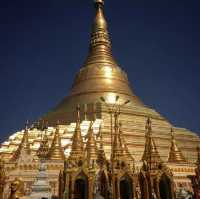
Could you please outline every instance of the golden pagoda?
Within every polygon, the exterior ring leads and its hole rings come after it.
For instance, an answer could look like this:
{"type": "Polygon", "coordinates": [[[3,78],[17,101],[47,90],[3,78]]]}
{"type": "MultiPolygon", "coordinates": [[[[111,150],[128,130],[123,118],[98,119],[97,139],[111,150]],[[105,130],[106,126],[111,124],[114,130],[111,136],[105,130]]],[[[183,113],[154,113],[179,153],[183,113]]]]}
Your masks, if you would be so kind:
{"type": "Polygon", "coordinates": [[[51,146],[49,150],[48,156],[49,160],[64,160],[65,158],[64,152],[62,147],[61,145],[61,141],[59,132],[59,128],[58,123],[56,129],[54,136],[51,146]]]}
{"type": "Polygon", "coordinates": [[[171,130],[171,145],[169,155],[168,162],[181,163],[185,163],[187,162],[181,151],[179,149],[176,143],[176,141],[174,137],[174,133],[172,128],[171,130]]]}
{"type": "MultiPolygon", "coordinates": [[[[25,129],[20,130],[11,135],[0,147],[0,155],[4,162],[4,168],[7,176],[4,189],[4,198],[9,199],[9,187],[16,178],[22,180],[27,193],[31,192],[31,187],[36,178],[41,158],[45,158],[45,164],[47,168],[52,195],[73,199],[85,193],[79,193],[76,188],[84,181],[86,184],[81,184],[90,188],[88,194],[89,199],[93,198],[93,194],[100,194],[107,198],[111,197],[115,199],[127,197],[123,193],[129,193],[128,197],[150,199],[154,193],[159,199],[164,199],[160,191],[159,186],[164,190],[170,190],[176,192],[182,185],[187,190],[192,191],[192,185],[188,176],[195,174],[197,154],[196,147],[200,144],[200,140],[197,134],[186,129],[175,126],[153,109],[147,106],[139,99],[130,86],[127,75],[122,69],[112,55],[112,47],[104,12],[104,0],[94,0],[95,12],[94,20],[92,25],[88,56],[76,76],[68,95],[53,109],[42,116],[40,121],[48,122],[48,128],[42,128],[42,122],[37,125],[26,125],[25,129]],[[167,181],[168,189],[163,189],[163,185],[167,181]],[[127,182],[131,188],[125,191],[127,182]],[[156,182],[157,188],[151,188],[156,182]],[[97,182],[103,182],[104,186],[97,182]],[[174,133],[170,132],[173,127],[174,133]],[[60,184],[57,182],[60,177],[60,184]],[[174,189],[169,189],[173,185],[174,189]]],[[[173,193],[167,197],[172,198],[173,193]]]]}
{"type": "Polygon", "coordinates": [[[30,145],[29,141],[28,128],[28,122],[27,122],[23,135],[21,142],[18,147],[16,151],[14,152],[12,156],[11,161],[17,161],[20,157],[22,154],[23,153],[27,154],[25,155],[30,155],[31,153],[30,145]]]}

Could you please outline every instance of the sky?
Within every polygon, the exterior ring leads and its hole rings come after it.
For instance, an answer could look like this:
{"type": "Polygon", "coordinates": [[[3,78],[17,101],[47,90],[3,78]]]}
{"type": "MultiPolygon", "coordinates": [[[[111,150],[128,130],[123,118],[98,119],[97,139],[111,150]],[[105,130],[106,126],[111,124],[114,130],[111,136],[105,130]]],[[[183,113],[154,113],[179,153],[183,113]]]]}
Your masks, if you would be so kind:
{"type": "MultiPolygon", "coordinates": [[[[88,50],[90,32],[94,14],[92,0],[58,0],[8,0],[0,2],[0,100],[0,142],[4,141],[10,135],[24,126],[26,120],[34,121],[59,103],[68,93],[75,75],[85,60],[88,50]]],[[[155,109],[175,126],[187,128],[200,134],[200,66],[200,26],[199,1],[175,0],[125,0],[121,1],[111,0],[105,0],[105,11],[110,33],[112,39],[113,53],[119,64],[127,73],[134,92],[147,105],[155,109]]]]}

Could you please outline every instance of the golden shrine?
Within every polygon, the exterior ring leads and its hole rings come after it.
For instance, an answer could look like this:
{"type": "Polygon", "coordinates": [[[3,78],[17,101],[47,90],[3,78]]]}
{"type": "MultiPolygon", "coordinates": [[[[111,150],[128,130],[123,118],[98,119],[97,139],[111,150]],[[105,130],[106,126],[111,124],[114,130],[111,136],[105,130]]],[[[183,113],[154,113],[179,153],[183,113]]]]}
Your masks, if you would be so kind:
{"type": "Polygon", "coordinates": [[[154,110],[144,105],[142,101],[135,95],[129,84],[127,75],[120,67],[112,55],[110,39],[104,14],[104,0],[94,0],[96,12],[92,27],[89,52],[85,62],[76,76],[69,94],[61,103],[45,115],[37,122],[26,127],[10,136],[7,141],[2,143],[0,149],[0,198],[5,199],[21,197],[30,195],[41,164],[44,160],[52,195],[64,199],[90,199],[95,198],[130,199],[134,198],[139,199],[172,199],[177,197],[177,193],[183,189],[187,192],[192,192],[192,187],[199,187],[200,154],[198,157],[196,150],[200,143],[198,135],[186,129],[173,126],[169,121],[154,110]],[[192,184],[190,179],[192,175],[194,180],[192,184]],[[196,165],[197,156],[198,160],[196,165]]]}

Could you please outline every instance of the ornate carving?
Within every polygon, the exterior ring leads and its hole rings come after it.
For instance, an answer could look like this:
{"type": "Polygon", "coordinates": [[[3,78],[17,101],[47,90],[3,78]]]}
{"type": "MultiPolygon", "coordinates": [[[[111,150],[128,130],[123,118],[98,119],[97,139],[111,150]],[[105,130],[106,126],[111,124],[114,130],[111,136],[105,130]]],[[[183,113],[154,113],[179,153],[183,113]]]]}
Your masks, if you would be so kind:
{"type": "Polygon", "coordinates": [[[4,199],[2,198],[4,198],[4,191],[6,183],[6,176],[5,172],[4,163],[2,159],[1,158],[0,156],[0,198],[4,199]]]}

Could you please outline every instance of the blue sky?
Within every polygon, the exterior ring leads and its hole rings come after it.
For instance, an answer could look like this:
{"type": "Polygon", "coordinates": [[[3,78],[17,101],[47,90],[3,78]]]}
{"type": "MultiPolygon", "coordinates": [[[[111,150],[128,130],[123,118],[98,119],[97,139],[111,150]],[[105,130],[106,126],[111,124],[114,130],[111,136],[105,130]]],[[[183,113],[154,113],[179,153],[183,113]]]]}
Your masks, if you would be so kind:
{"type": "MultiPolygon", "coordinates": [[[[5,140],[10,134],[23,127],[26,120],[34,121],[58,103],[67,95],[73,81],[74,76],[84,61],[88,51],[89,38],[94,12],[92,0],[75,0],[71,1],[63,0],[28,0],[9,0],[1,2],[0,10],[0,91],[0,113],[0,141],[5,140]]],[[[119,64],[128,74],[129,80],[135,92],[142,100],[147,105],[154,108],[176,126],[187,128],[200,133],[200,108],[199,104],[200,96],[200,58],[199,54],[200,50],[199,1],[167,0],[163,1],[155,0],[150,1],[144,0],[137,1],[127,0],[122,1],[106,0],[105,5],[105,10],[113,45],[113,53],[119,64]]]]}

